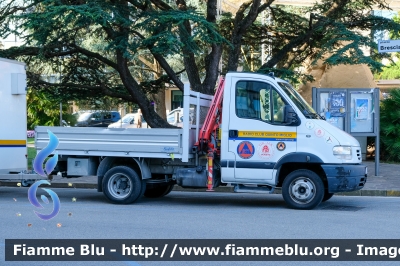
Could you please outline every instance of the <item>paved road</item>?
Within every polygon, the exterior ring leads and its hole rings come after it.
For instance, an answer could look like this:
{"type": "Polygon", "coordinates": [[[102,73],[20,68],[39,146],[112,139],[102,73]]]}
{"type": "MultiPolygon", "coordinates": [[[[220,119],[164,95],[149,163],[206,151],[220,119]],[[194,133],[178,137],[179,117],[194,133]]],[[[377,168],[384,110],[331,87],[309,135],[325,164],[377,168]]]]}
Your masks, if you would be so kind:
{"type": "MultiPolygon", "coordinates": [[[[39,262],[35,263],[9,262],[4,263],[4,239],[17,238],[33,238],[56,239],[60,238],[149,239],[155,238],[180,239],[214,238],[219,239],[229,238],[240,239],[311,239],[315,238],[338,239],[375,239],[382,238],[400,239],[398,214],[400,210],[400,197],[348,197],[338,196],[310,211],[301,211],[288,209],[280,195],[229,194],[225,193],[174,192],[161,199],[143,199],[133,205],[115,205],[108,203],[103,194],[91,189],[52,189],[59,195],[61,203],[60,213],[52,220],[45,222],[37,218],[33,212],[34,207],[27,200],[27,188],[18,188],[0,187],[0,265],[53,265],[54,263],[39,262]],[[62,227],[57,227],[57,223],[61,223],[62,227]]],[[[151,262],[107,262],[103,263],[91,262],[74,262],[74,265],[188,265],[258,265],[310,265],[310,262],[298,263],[276,262],[266,263],[244,262],[246,263],[184,262],[159,263],[151,262]]],[[[347,263],[340,262],[341,265],[378,265],[377,262],[347,263]]],[[[314,265],[338,265],[338,262],[322,262],[314,265]]],[[[70,265],[71,263],[57,262],[57,265],[70,265]]],[[[380,263],[379,265],[395,265],[395,263],[380,263]]]]}

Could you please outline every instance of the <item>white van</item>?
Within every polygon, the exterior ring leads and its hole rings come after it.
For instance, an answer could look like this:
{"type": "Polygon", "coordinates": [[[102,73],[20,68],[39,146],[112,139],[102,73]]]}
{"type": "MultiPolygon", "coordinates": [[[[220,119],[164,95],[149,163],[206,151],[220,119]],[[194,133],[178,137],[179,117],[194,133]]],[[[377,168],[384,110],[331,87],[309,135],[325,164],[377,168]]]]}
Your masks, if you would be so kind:
{"type": "MultiPolygon", "coordinates": [[[[182,108],[178,108],[173,110],[167,114],[167,122],[172,125],[179,127],[182,127],[183,125],[183,119],[184,109],[182,108]]],[[[190,124],[193,124],[194,120],[194,108],[190,108],[189,117],[190,115],[189,120],[190,124]]]]}
{"type": "MultiPolygon", "coordinates": [[[[137,123],[136,119],[138,114],[136,113],[128,113],[121,119],[116,122],[109,125],[108,128],[137,128],[137,123]]],[[[141,114],[142,128],[148,128],[147,123],[144,118],[141,114]]]]}

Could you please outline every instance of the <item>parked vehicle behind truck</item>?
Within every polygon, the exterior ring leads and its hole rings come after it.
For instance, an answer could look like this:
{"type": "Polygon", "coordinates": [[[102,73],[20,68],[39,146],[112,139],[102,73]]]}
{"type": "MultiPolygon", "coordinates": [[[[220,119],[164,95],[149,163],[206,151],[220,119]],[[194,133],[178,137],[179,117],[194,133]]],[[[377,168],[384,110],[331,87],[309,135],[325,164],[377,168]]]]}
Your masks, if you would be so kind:
{"type": "Polygon", "coordinates": [[[138,113],[128,113],[122,118],[116,122],[112,123],[113,124],[108,125],[108,128],[138,128],[138,126],[137,119],[140,114],[141,118],[141,127],[144,128],[148,128],[147,123],[143,117],[143,115],[138,113]]]}
{"type": "Polygon", "coordinates": [[[126,204],[134,202],[143,195],[147,197],[161,197],[169,193],[175,184],[185,188],[202,188],[210,190],[218,186],[233,185],[235,192],[272,193],[276,188],[281,188],[284,200],[290,207],[298,209],[312,209],[338,192],[359,190],[364,186],[367,178],[367,170],[361,159],[361,147],[356,139],[325,121],[312,109],[287,81],[263,74],[231,72],[219,84],[214,97],[192,92],[186,84],[184,94],[183,127],[174,129],[133,129],[129,128],[123,129],[36,127],[36,147],[40,150],[46,146],[49,140],[47,130],[52,131],[60,140],[57,150],[60,163],[60,171],[75,171],[77,166],[98,177],[98,191],[102,192],[113,203],[126,204]],[[194,115],[190,115],[190,110],[194,110],[194,115]],[[189,123],[190,116],[195,119],[189,123]]]}
{"type": "Polygon", "coordinates": [[[75,126],[80,127],[107,127],[112,123],[117,122],[120,118],[120,116],[119,112],[115,111],[95,111],[93,112],[87,112],[80,114],[75,125],[75,126]]]}

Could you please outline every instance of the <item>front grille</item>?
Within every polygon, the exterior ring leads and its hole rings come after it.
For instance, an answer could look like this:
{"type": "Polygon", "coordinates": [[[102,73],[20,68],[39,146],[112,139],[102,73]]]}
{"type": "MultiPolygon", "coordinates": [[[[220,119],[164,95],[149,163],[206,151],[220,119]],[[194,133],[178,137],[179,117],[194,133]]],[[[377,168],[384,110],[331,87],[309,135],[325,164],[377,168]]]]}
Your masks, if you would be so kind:
{"type": "Polygon", "coordinates": [[[361,177],[360,182],[358,186],[360,187],[364,187],[364,186],[366,182],[366,178],[362,178],[361,177]]]}

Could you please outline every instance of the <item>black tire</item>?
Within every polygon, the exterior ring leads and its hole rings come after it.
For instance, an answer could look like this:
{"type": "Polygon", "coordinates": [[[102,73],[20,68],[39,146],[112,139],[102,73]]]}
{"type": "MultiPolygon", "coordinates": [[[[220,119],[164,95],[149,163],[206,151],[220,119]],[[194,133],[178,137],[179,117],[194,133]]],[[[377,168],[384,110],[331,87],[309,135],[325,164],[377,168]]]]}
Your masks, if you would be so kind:
{"type": "Polygon", "coordinates": [[[331,199],[334,194],[335,193],[330,193],[327,191],[325,191],[324,196],[322,200],[322,202],[329,201],[327,200],[331,199]]]}
{"type": "Polygon", "coordinates": [[[145,189],[146,183],[140,179],[139,175],[132,168],[125,166],[116,166],[107,171],[103,178],[102,185],[104,195],[113,203],[120,204],[129,204],[135,202],[142,194],[145,189]]]}
{"type": "Polygon", "coordinates": [[[160,186],[153,188],[147,188],[144,194],[145,197],[151,198],[155,198],[162,197],[168,194],[172,191],[174,185],[173,184],[171,185],[166,185],[160,186]]]}
{"type": "Polygon", "coordinates": [[[298,209],[306,210],[313,209],[321,203],[324,196],[325,190],[323,182],[321,178],[314,172],[309,170],[301,169],[292,172],[287,176],[283,182],[282,189],[282,195],[285,201],[291,208],[298,209]]]}
{"type": "Polygon", "coordinates": [[[163,196],[165,196],[169,194],[173,189],[175,185],[176,184],[171,184],[169,187],[169,188],[163,196]]]}

